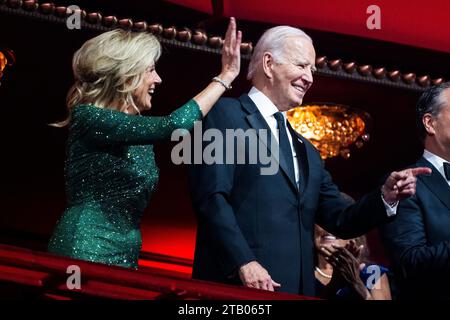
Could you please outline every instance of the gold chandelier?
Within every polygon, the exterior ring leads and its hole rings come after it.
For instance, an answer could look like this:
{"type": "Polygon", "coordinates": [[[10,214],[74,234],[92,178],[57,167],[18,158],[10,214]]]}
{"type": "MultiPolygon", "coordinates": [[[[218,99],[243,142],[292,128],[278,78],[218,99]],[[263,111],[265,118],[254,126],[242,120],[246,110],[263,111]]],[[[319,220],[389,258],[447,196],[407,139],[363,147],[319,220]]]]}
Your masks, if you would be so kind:
{"type": "Polygon", "coordinates": [[[4,71],[7,66],[12,66],[15,62],[15,56],[12,50],[5,49],[1,49],[3,50],[0,50],[0,79],[2,78],[3,74],[4,71]]]}
{"type": "Polygon", "coordinates": [[[330,158],[339,155],[346,159],[350,157],[350,145],[355,144],[357,148],[361,148],[370,138],[367,128],[370,121],[370,116],[366,113],[362,111],[342,105],[318,104],[296,107],[287,112],[287,117],[293,128],[299,133],[309,140],[320,152],[322,159],[330,158]]]}

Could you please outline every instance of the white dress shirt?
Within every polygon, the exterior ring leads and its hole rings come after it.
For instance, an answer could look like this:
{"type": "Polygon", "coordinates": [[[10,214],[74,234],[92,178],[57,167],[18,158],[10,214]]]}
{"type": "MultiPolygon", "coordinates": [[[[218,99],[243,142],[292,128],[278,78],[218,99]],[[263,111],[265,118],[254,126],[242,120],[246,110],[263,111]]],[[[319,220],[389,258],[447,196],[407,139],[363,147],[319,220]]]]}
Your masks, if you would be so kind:
{"type": "MultiPolygon", "coordinates": [[[[248,95],[255,104],[265,120],[277,142],[279,142],[279,134],[277,121],[274,116],[275,113],[279,112],[278,108],[274,105],[272,101],[260,91],[256,88],[252,87],[248,95]]],[[[292,137],[290,131],[285,124],[286,131],[291,149],[293,157],[292,162],[293,160],[295,175],[295,180],[298,188],[299,184],[299,164],[298,164],[296,151],[292,142],[292,137]]],[[[283,116],[286,120],[286,112],[282,112],[283,116]]]]}
{"type": "MultiPolygon", "coordinates": [[[[268,97],[256,88],[252,87],[248,94],[250,98],[255,104],[265,120],[277,142],[279,141],[278,130],[277,122],[274,116],[275,112],[276,113],[280,111],[278,109],[268,97]]],[[[286,130],[287,134],[291,148],[293,157],[292,162],[293,160],[295,175],[295,179],[298,187],[299,185],[299,174],[300,174],[296,151],[292,142],[292,137],[290,131],[287,127],[286,130]]],[[[398,201],[392,208],[382,197],[382,200],[386,209],[386,212],[389,217],[395,215],[397,211],[398,201]]],[[[283,116],[284,116],[286,120],[286,112],[282,112],[283,116]]]]}
{"type": "Polygon", "coordinates": [[[424,150],[423,157],[433,165],[437,170],[437,171],[441,173],[445,180],[448,184],[450,187],[450,181],[448,180],[447,179],[444,170],[444,163],[448,162],[450,162],[434,154],[427,150],[424,150]]]}

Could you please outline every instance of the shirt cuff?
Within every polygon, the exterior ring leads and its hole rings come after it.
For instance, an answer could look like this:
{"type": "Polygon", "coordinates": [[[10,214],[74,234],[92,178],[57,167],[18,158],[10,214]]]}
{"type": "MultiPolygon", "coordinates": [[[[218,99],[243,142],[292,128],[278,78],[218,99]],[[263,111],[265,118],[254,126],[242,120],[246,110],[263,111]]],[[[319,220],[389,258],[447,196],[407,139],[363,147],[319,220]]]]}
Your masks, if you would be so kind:
{"type": "Polygon", "coordinates": [[[388,218],[389,217],[393,216],[397,214],[397,208],[399,203],[398,201],[394,204],[392,206],[387,203],[381,195],[381,198],[385,207],[388,218]]]}

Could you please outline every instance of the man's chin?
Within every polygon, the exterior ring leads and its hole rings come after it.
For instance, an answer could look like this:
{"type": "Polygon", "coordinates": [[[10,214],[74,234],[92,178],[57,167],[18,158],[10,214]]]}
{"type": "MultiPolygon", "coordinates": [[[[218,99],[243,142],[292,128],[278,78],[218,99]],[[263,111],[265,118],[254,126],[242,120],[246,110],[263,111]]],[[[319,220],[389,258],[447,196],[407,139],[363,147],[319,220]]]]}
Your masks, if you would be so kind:
{"type": "Polygon", "coordinates": [[[298,100],[297,100],[292,103],[288,109],[289,110],[293,109],[294,108],[298,107],[302,105],[303,101],[302,99],[298,100]]]}

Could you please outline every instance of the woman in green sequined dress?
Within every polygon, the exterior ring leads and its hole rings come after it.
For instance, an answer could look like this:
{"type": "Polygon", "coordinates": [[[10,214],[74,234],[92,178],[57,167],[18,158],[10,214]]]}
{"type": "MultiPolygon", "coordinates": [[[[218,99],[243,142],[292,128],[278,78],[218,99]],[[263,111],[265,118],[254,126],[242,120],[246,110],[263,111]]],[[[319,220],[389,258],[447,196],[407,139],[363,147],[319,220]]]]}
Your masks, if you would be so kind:
{"type": "Polygon", "coordinates": [[[192,129],[194,122],[202,119],[239,73],[241,32],[236,30],[236,21],[231,17],[222,51],[222,72],[205,89],[184,105],[166,117],[141,116],[139,112],[150,109],[152,94],[161,80],[155,69],[155,64],[160,55],[161,47],[157,39],[149,33],[133,33],[118,29],[104,33],[86,42],[75,54],[73,60],[73,69],[76,82],[69,92],[67,104],[70,117],[56,126],[69,126],[65,172],[68,207],[58,223],[50,240],[48,250],[56,254],[105,264],[136,268],[141,247],[140,220],[158,180],[158,169],[155,162],[152,144],[158,140],[169,139],[175,129],[192,129]]]}

